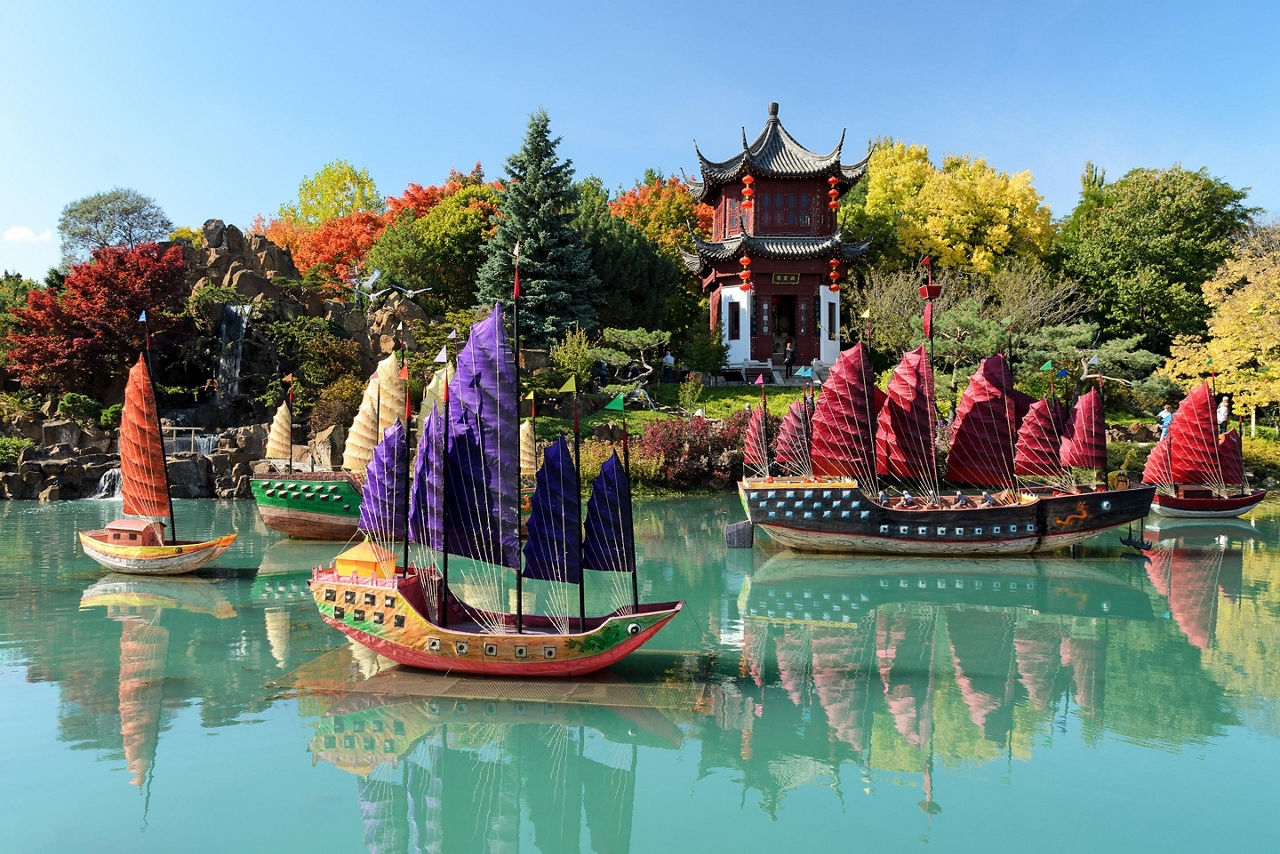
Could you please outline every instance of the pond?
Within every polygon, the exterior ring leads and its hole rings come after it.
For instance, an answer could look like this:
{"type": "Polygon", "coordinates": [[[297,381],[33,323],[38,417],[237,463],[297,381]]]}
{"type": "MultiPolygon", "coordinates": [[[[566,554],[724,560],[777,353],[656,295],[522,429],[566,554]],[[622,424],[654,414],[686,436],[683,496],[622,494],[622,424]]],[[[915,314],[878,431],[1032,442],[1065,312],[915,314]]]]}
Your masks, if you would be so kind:
{"type": "Polygon", "coordinates": [[[735,496],[637,502],[636,517],[642,599],[686,599],[685,610],[641,652],[597,676],[565,682],[478,679],[408,671],[353,647],[321,621],[305,590],[306,570],[332,557],[341,545],[285,541],[263,527],[251,502],[176,501],[184,536],[235,529],[240,538],[215,569],[188,579],[110,577],[79,552],[74,533],[118,516],[119,501],[0,502],[0,709],[10,728],[0,780],[7,850],[537,851],[1000,850],[1183,851],[1270,848],[1275,832],[1268,816],[1280,764],[1280,589],[1280,506],[1267,501],[1247,520],[1169,523],[1146,530],[1153,549],[1140,556],[1109,532],[1071,554],[1011,559],[825,558],[778,551],[761,536],[754,550],[726,550],[723,526],[742,517],[735,496]]]}

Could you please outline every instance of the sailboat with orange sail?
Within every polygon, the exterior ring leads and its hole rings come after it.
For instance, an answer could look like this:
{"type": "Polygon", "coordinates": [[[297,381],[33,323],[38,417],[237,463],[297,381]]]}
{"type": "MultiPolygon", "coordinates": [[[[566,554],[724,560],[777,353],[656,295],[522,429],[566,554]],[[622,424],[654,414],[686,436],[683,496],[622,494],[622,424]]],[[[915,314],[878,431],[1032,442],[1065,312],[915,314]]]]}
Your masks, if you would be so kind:
{"type": "Polygon", "coordinates": [[[237,537],[234,533],[204,541],[176,540],[160,424],[152,381],[146,358],[141,355],[129,373],[120,430],[121,488],[124,517],[111,522],[103,529],[78,532],[84,553],[103,566],[118,572],[148,575],[176,575],[188,573],[207,565],[225,553],[237,537]],[[168,523],[168,539],[165,534],[165,519],[168,523]]]}

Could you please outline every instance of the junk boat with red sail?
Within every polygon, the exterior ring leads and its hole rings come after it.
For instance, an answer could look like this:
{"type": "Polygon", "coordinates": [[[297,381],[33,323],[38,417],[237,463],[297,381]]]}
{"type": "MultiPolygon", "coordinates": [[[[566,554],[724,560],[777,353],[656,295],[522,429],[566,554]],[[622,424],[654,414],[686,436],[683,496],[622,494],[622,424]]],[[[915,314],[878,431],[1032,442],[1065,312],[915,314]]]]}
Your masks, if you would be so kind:
{"type": "Polygon", "coordinates": [[[1265,499],[1266,490],[1248,488],[1243,464],[1241,436],[1236,429],[1229,429],[1218,435],[1210,385],[1206,381],[1185,397],[1172,417],[1167,433],[1157,442],[1147,460],[1142,479],[1156,488],[1152,509],[1161,516],[1207,518],[1237,518],[1265,499]]]}
{"type": "Polygon", "coordinates": [[[121,491],[125,517],[111,522],[103,529],[79,532],[79,539],[85,554],[106,568],[123,573],[151,575],[176,575],[192,572],[214,561],[228,550],[237,536],[231,534],[204,541],[176,540],[163,443],[153,386],[145,357],[141,356],[129,372],[120,430],[121,491]],[[170,535],[166,541],[163,520],[168,520],[170,535]]]}
{"type": "Polygon", "coordinates": [[[748,429],[744,459],[748,474],[738,486],[747,517],[783,546],[806,551],[934,555],[1042,553],[1077,544],[1105,530],[1139,520],[1148,513],[1155,487],[1140,485],[1115,487],[1076,485],[1071,469],[1106,470],[1105,429],[1101,396],[1096,388],[1081,396],[1070,411],[1051,396],[1037,401],[1016,389],[1003,354],[985,359],[973,374],[956,411],[944,475],[940,472],[934,446],[937,433],[931,366],[924,345],[906,353],[894,371],[886,393],[877,389],[868,351],[861,342],[841,354],[815,400],[796,401],[784,416],[777,440],[776,459],[769,461],[764,405],[755,411],[748,429]],[[950,490],[944,483],[988,486],[994,491],[950,490]]]}
{"type": "Polygon", "coordinates": [[[568,676],[588,673],[613,664],[652,638],[682,607],[683,602],[639,603],[629,477],[616,454],[606,461],[592,489],[583,528],[577,467],[564,435],[547,448],[530,501],[526,538],[521,533],[517,414],[518,377],[498,306],[488,317],[473,326],[440,409],[434,407],[424,420],[410,479],[409,436],[402,421],[385,430],[366,472],[359,523],[367,539],[311,573],[311,592],[324,620],[362,645],[401,664],[427,669],[495,675],[568,676]],[[604,616],[586,616],[584,569],[602,571],[614,580],[609,594],[617,606],[604,616]],[[524,579],[543,581],[551,613],[525,614],[524,579]],[[514,591],[514,613],[502,606],[514,591]],[[392,549],[403,544],[402,563],[392,549]]]}

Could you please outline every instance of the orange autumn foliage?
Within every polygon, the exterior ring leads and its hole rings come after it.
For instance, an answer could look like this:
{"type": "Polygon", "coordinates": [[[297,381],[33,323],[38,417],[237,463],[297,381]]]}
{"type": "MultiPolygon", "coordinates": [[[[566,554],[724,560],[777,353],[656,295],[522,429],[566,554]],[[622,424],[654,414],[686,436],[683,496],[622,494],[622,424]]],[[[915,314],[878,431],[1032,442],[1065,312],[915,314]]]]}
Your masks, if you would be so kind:
{"type": "Polygon", "coordinates": [[[373,212],[357,212],[323,222],[307,235],[293,256],[296,265],[303,273],[323,264],[329,273],[325,278],[334,285],[340,287],[357,273],[356,266],[362,264],[366,256],[386,226],[383,216],[373,212]]]}
{"type": "Polygon", "coordinates": [[[634,187],[608,204],[612,213],[623,218],[641,230],[647,238],[659,245],[663,252],[678,261],[678,246],[688,245],[688,223],[692,223],[701,238],[705,239],[710,235],[713,213],[711,206],[695,202],[686,182],[675,176],[662,181],[654,181],[648,184],[634,187]]]}

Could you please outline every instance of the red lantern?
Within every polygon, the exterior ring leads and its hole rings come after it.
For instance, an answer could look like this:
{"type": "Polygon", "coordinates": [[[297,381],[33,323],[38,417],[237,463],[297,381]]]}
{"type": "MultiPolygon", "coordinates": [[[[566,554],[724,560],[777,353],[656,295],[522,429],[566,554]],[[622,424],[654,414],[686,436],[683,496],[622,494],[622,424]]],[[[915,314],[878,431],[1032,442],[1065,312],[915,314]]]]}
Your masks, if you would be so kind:
{"type": "Polygon", "coordinates": [[[838,178],[835,176],[830,176],[827,181],[830,187],[834,188],[838,183],[838,178]]]}
{"type": "Polygon", "coordinates": [[[743,292],[749,292],[752,287],[750,281],[744,281],[740,288],[743,292]]]}
{"type": "Polygon", "coordinates": [[[751,279],[751,274],[749,270],[744,270],[739,273],[738,276],[741,280],[745,281],[751,279]]]}
{"type": "Polygon", "coordinates": [[[840,289],[838,284],[834,283],[828,287],[832,293],[839,293],[840,289]]]}
{"type": "Polygon", "coordinates": [[[754,190],[752,186],[754,179],[752,175],[743,175],[742,207],[749,210],[753,207],[753,203],[752,198],[754,194],[754,190]]]}
{"type": "Polygon", "coordinates": [[[834,283],[840,278],[840,274],[837,270],[833,269],[828,274],[828,278],[834,283]]]}
{"type": "Polygon", "coordinates": [[[754,182],[754,178],[749,174],[743,176],[743,183],[749,187],[754,182]]]}
{"type": "Polygon", "coordinates": [[[744,255],[740,259],[739,263],[745,268],[749,267],[751,265],[752,261],[749,256],[744,255]]]}
{"type": "Polygon", "coordinates": [[[837,210],[839,206],[839,201],[833,199],[833,200],[829,201],[827,205],[829,209],[833,211],[837,210]]]}
{"type": "Polygon", "coordinates": [[[831,199],[837,199],[839,196],[839,192],[834,187],[828,191],[827,195],[831,199]]]}
{"type": "Polygon", "coordinates": [[[837,259],[834,258],[829,260],[828,266],[834,269],[838,267],[841,262],[837,259]]]}

